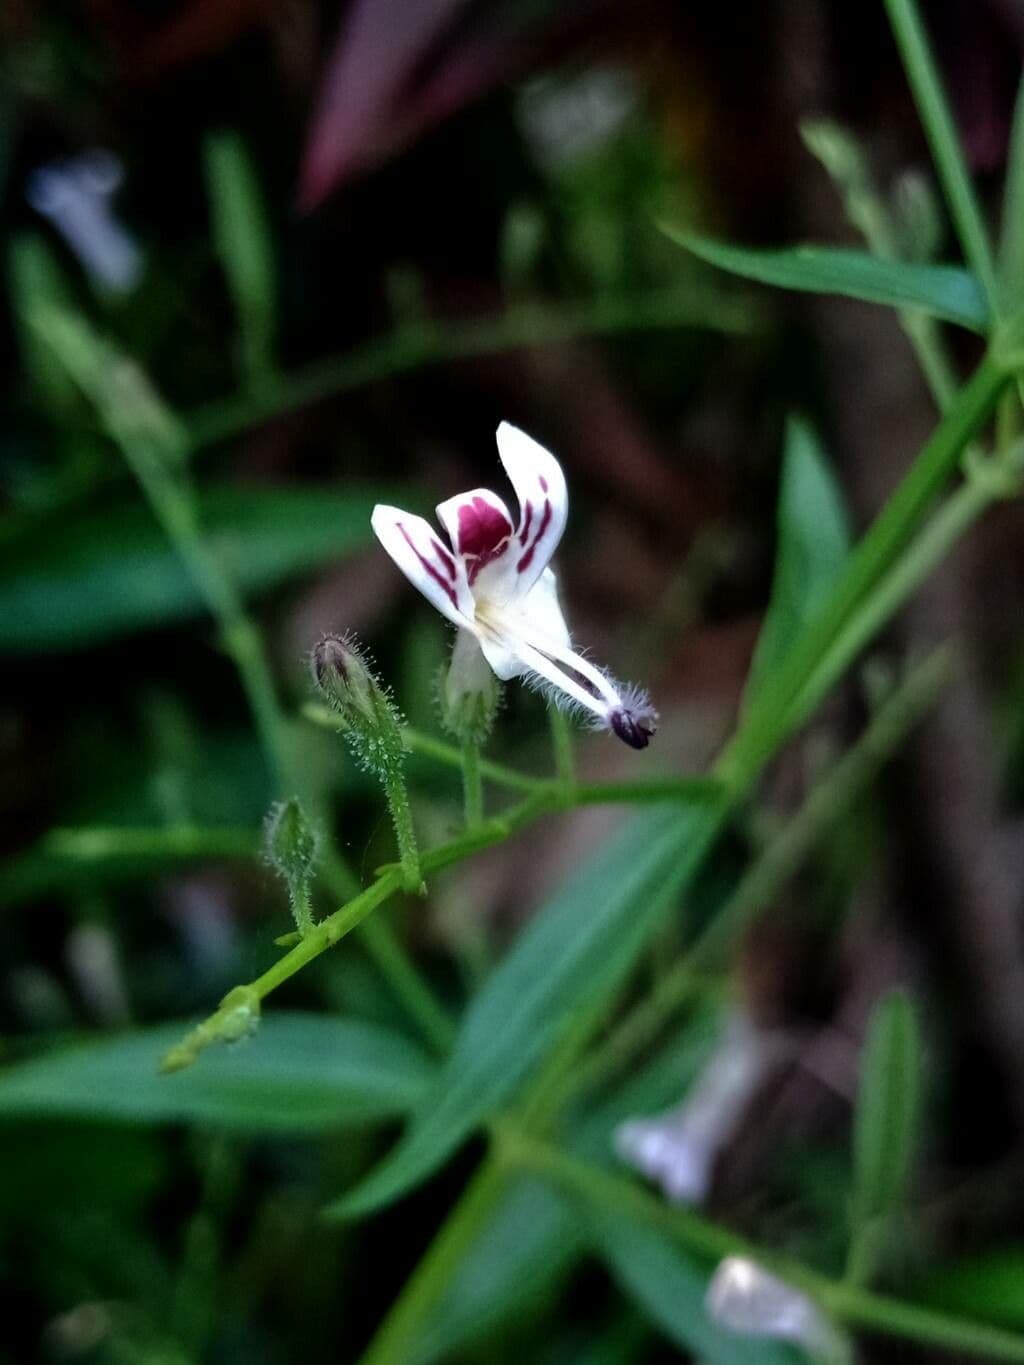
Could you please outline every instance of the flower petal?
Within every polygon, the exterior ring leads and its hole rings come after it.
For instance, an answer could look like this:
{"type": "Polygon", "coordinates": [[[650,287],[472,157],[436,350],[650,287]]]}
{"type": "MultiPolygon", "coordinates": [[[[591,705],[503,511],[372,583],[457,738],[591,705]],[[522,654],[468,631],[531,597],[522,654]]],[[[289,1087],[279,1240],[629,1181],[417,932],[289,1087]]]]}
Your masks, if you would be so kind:
{"type": "Polygon", "coordinates": [[[371,518],[371,525],[383,547],[406,576],[440,612],[457,625],[471,628],[474,612],[473,600],[461,561],[443,544],[440,537],[424,519],[388,505],[377,504],[371,518]]]}
{"type": "Polygon", "coordinates": [[[515,561],[516,596],[529,592],[549,562],[562,537],[568,513],[568,496],[565,478],[558,461],[540,444],[508,422],[502,422],[497,429],[496,437],[501,461],[516,493],[520,508],[520,519],[516,534],[517,554],[515,561]]]}
{"type": "Polygon", "coordinates": [[[516,605],[518,616],[529,622],[532,636],[540,636],[554,644],[563,647],[570,647],[570,636],[558,596],[557,578],[553,570],[547,568],[541,574],[532,588],[516,605]]]}
{"type": "Polygon", "coordinates": [[[474,595],[501,602],[506,601],[516,590],[515,562],[517,551],[512,517],[502,499],[488,489],[475,489],[440,503],[435,511],[448,532],[452,545],[465,568],[468,584],[474,595]]]}

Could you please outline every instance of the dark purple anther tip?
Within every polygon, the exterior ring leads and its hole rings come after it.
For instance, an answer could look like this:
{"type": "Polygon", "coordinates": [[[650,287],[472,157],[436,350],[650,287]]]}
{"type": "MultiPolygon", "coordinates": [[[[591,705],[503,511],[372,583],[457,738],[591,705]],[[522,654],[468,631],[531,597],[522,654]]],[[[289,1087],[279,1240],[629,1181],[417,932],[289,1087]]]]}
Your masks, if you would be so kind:
{"type": "Polygon", "coordinates": [[[651,737],[656,731],[656,714],[652,711],[634,712],[622,709],[611,712],[610,723],[615,734],[624,742],[635,749],[640,750],[647,747],[651,737]]]}

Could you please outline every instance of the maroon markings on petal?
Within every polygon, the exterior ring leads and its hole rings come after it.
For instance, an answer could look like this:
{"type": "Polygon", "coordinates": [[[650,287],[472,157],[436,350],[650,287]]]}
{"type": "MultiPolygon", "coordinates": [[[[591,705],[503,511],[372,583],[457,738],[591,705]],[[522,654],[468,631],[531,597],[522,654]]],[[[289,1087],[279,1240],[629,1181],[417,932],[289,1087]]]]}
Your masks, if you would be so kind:
{"type": "Polygon", "coordinates": [[[445,592],[454,608],[458,610],[458,602],[456,593],[454,588],[425,557],[418,549],[403,524],[399,522],[398,529],[428,576],[445,592]]]}
{"type": "Polygon", "coordinates": [[[639,750],[647,747],[651,737],[656,732],[656,720],[654,712],[650,710],[634,712],[621,708],[612,712],[609,717],[609,722],[615,734],[629,746],[639,750]]]}
{"type": "Polygon", "coordinates": [[[482,569],[502,556],[507,547],[513,532],[513,527],[503,513],[482,497],[476,496],[470,502],[461,504],[458,509],[458,525],[457,548],[466,563],[469,585],[473,585],[482,569]]]}
{"type": "Polygon", "coordinates": [[[537,546],[551,522],[552,516],[552,510],[550,500],[545,498],[543,510],[533,541],[518,561],[516,567],[517,573],[522,573],[528,569],[534,558],[537,546]]]}
{"type": "Polygon", "coordinates": [[[533,507],[531,502],[526,501],[522,510],[522,515],[521,528],[519,534],[519,539],[521,544],[525,545],[529,537],[529,532],[533,514],[533,507]]]}
{"type": "Polygon", "coordinates": [[[450,555],[438,541],[432,540],[432,547],[438,559],[446,573],[453,583],[456,581],[457,575],[456,566],[454,561],[450,555]]]}
{"type": "Polygon", "coordinates": [[[546,495],[549,490],[549,486],[547,481],[544,476],[539,476],[539,483],[542,490],[546,495]]]}

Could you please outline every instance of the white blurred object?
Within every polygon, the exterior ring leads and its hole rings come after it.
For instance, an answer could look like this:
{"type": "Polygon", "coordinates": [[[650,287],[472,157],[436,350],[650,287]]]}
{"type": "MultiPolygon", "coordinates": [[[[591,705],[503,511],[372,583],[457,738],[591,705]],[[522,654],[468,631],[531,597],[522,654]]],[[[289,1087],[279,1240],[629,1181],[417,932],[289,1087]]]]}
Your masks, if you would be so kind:
{"type": "Polygon", "coordinates": [[[115,942],[109,930],[100,924],[83,923],[71,930],[66,941],[65,957],[69,971],[74,978],[82,997],[93,1016],[107,1024],[124,1024],[130,1019],[130,1012],[124,979],[115,942]]]}
{"type": "Polygon", "coordinates": [[[713,1276],[706,1295],[706,1311],[714,1322],[737,1335],[772,1338],[791,1342],[799,1346],[816,1360],[832,1365],[843,1365],[851,1359],[850,1345],[808,1296],[770,1273],[753,1260],[738,1255],[722,1260],[713,1276]]]}
{"type": "Polygon", "coordinates": [[[746,1017],[738,1014],[729,1019],[721,1039],[682,1103],[658,1117],[627,1120],[618,1126],[613,1137],[616,1152],[622,1160],[659,1185],[670,1202],[699,1205],[708,1197],[717,1158],[735,1131],[747,1107],[771,1070],[791,1051],[792,1043],[786,1034],[756,1029],[746,1017]]]}
{"type": "Polygon", "coordinates": [[[131,291],[139,281],[143,266],[141,249],[113,213],[112,200],[123,179],[123,165],[111,151],[97,148],[38,167],[28,177],[25,189],[26,198],[31,207],[49,220],[62,235],[94,283],[110,292],[119,294],[131,291]]]}
{"type": "Polygon", "coordinates": [[[608,67],[590,69],[574,76],[554,75],[540,77],[529,82],[523,89],[518,102],[518,112],[521,128],[536,158],[542,165],[553,168],[570,162],[604,142],[618,130],[635,110],[638,102],[635,83],[627,70],[608,67]]]}

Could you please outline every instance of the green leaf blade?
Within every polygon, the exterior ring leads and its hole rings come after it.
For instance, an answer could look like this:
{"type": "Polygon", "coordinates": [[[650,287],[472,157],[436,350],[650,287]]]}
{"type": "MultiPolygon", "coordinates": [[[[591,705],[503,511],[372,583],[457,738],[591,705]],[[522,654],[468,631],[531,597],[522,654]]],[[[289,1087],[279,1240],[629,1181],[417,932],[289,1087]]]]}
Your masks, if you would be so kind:
{"type": "Polygon", "coordinates": [[[772,673],[829,597],[847,561],[851,544],[848,520],[842,496],[813,431],[799,419],[791,418],[787,427],[777,518],[778,524],[776,562],[769,605],[755,651],[747,687],[748,699],[770,679],[772,673]]]}
{"type": "Polygon", "coordinates": [[[724,805],[704,803],[648,813],[631,821],[617,839],[535,917],[470,1007],[447,1065],[397,1147],[355,1190],[327,1209],[333,1216],[357,1217],[396,1199],[437,1169],[486,1116],[505,1103],[533,1066],[553,1046],[572,1019],[608,994],[624,976],[675,896],[695,870],[721,822],[724,805]]]}
{"type": "Polygon", "coordinates": [[[854,1206],[856,1222],[860,1225],[895,1212],[902,1199],[917,1138],[921,1091],[920,1040],[915,1010],[907,994],[894,990],[880,1001],[870,1018],[864,1051],[854,1129],[854,1206]]]}
{"type": "Polygon", "coordinates": [[[197,1124],[245,1132],[307,1136],[404,1115],[420,1100],[432,1077],[432,1062],[403,1036],[360,1022],[302,1013],[277,1013],[265,1019],[252,1040],[208,1052],[194,1066],[173,1075],[158,1075],[159,1058],[187,1031],[187,1022],[163,1024],[129,1034],[70,1045],[0,1071],[0,1122],[44,1117],[147,1125],[176,1123],[197,1124]]]}
{"type": "Polygon", "coordinates": [[[991,322],[986,298],[975,276],[957,266],[889,261],[858,250],[807,245],[780,249],[745,248],[708,239],[666,225],[664,230],[677,243],[710,265],[752,281],[795,291],[835,295],[896,308],[918,310],[984,335],[991,322]]]}
{"type": "MultiPolygon", "coordinates": [[[[92,513],[70,523],[46,521],[23,533],[0,556],[0,652],[19,653],[84,647],[131,631],[189,619],[204,612],[203,600],[192,579],[146,507],[133,503],[92,513]]],[[[248,595],[267,589],[362,548],[371,538],[369,519],[378,491],[214,486],[199,492],[199,513],[204,532],[241,590],[248,595]]]]}
{"type": "Polygon", "coordinates": [[[607,1264],[620,1288],[671,1341],[710,1365],[792,1365],[805,1358],[801,1352],[770,1339],[741,1337],[718,1326],[709,1316],[704,1305],[709,1279],[708,1270],[656,1229],[606,1209],[587,1208],[586,1221],[592,1232],[594,1249],[607,1264]]]}

